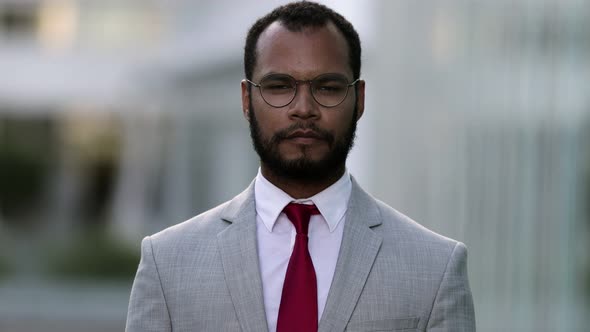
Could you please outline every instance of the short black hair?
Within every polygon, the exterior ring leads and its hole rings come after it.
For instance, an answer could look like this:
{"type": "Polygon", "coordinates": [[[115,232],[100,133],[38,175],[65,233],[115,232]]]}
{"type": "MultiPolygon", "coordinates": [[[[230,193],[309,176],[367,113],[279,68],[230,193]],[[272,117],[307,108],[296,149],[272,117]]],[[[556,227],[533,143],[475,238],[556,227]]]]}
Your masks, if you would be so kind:
{"type": "Polygon", "coordinates": [[[326,6],[317,3],[305,1],[299,2],[294,2],[278,7],[265,16],[257,20],[249,30],[246,39],[244,50],[244,65],[245,75],[247,79],[252,79],[253,72],[257,59],[256,49],[259,38],[263,31],[275,21],[279,21],[290,31],[297,32],[309,27],[323,27],[332,22],[343,35],[347,41],[348,47],[349,64],[353,74],[353,80],[360,78],[361,64],[361,49],[360,40],[358,34],[350,22],[341,15],[326,6]]]}

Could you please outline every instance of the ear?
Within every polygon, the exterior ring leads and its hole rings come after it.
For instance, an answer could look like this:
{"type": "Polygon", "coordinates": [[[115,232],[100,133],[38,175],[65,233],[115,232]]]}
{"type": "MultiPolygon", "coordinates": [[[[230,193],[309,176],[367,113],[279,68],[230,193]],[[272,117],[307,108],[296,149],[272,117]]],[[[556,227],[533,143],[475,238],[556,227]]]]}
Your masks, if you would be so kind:
{"type": "Polygon", "coordinates": [[[356,98],[358,114],[357,112],[357,121],[361,118],[364,113],[365,103],[365,82],[364,80],[360,80],[357,84],[356,88],[357,92],[357,98],[356,98]]]}
{"type": "Polygon", "coordinates": [[[250,101],[249,84],[245,79],[241,81],[241,95],[242,107],[243,115],[247,121],[250,121],[250,110],[249,109],[250,101]]]}

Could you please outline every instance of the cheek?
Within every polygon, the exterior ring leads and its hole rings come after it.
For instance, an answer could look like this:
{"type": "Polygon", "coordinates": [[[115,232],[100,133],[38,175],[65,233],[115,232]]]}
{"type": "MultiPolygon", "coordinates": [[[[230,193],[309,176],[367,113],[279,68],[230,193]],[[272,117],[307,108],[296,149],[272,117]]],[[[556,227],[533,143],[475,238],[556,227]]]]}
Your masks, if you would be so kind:
{"type": "Polygon", "coordinates": [[[335,133],[333,134],[340,135],[346,133],[351,125],[352,121],[355,121],[353,111],[343,110],[337,110],[343,112],[335,114],[333,116],[327,117],[326,123],[330,123],[330,128],[325,128],[335,133]]]}
{"type": "Polygon", "coordinates": [[[263,136],[267,137],[272,136],[273,133],[279,130],[284,129],[281,125],[282,121],[281,122],[280,114],[271,110],[256,108],[255,115],[256,120],[258,124],[259,130],[263,136]]]}

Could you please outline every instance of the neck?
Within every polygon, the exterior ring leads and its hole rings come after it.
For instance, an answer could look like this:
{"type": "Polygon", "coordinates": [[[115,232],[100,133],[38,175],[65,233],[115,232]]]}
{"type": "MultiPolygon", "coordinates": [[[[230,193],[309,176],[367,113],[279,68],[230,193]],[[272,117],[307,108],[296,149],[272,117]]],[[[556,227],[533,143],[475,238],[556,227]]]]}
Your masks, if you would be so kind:
{"type": "Polygon", "coordinates": [[[345,164],[342,165],[320,180],[315,179],[308,181],[300,179],[296,179],[286,178],[278,175],[265,165],[261,163],[261,174],[271,183],[282,190],[293,198],[298,199],[309,198],[329,187],[341,178],[345,171],[345,164]]]}

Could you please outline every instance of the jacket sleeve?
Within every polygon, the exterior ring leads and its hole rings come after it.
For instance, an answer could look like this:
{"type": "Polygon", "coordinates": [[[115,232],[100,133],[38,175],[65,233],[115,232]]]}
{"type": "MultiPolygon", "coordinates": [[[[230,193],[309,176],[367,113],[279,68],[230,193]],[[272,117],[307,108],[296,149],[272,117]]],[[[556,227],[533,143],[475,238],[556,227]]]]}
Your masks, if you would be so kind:
{"type": "Polygon", "coordinates": [[[147,237],[142,240],[141,247],[141,258],[132,288],[131,293],[127,316],[126,328],[125,332],[143,332],[154,331],[162,332],[171,331],[171,321],[157,266],[153,252],[152,243],[150,237],[147,237]]]}
{"type": "Polygon", "coordinates": [[[476,330],[475,323],[475,316],[472,296],[467,275],[467,250],[464,244],[459,242],[455,246],[448,262],[436,296],[427,326],[427,331],[434,332],[452,331],[454,332],[459,331],[472,332],[476,330]]]}

